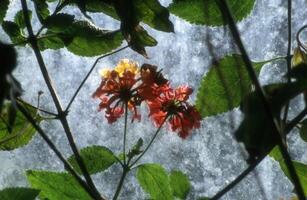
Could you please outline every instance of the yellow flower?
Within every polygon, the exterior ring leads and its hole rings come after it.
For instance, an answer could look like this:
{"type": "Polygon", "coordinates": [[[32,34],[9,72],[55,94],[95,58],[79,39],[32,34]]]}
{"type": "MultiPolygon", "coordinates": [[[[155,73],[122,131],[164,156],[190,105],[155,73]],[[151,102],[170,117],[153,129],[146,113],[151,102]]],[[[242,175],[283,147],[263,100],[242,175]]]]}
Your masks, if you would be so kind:
{"type": "Polygon", "coordinates": [[[119,76],[122,76],[125,71],[129,71],[133,73],[133,74],[137,74],[139,72],[139,68],[137,63],[133,61],[126,59],[122,59],[115,68],[114,70],[117,72],[118,72],[119,76]]]}
{"type": "Polygon", "coordinates": [[[103,78],[105,78],[109,77],[109,76],[111,72],[111,70],[106,68],[102,69],[99,71],[99,73],[103,78]]]}

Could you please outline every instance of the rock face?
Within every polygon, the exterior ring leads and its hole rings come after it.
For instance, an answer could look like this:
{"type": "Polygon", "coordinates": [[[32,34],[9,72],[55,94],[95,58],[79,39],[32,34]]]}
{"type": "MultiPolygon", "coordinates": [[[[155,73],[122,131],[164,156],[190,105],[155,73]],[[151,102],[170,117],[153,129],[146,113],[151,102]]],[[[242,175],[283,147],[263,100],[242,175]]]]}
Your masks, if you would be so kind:
{"type": "MultiPolygon", "coordinates": [[[[98,70],[102,68],[115,66],[119,59],[124,58],[132,59],[141,64],[145,62],[159,66],[175,86],[188,84],[196,90],[191,98],[194,102],[200,80],[208,70],[213,55],[219,58],[225,55],[236,52],[229,33],[225,27],[216,28],[192,25],[177,17],[170,16],[175,28],[175,33],[165,33],[147,29],[159,42],[157,46],[152,48],[146,48],[150,59],[146,59],[131,50],[127,49],[119,53],[103,59],[91,75],[73,104],[69,114],[69,121],[78,146],[83,147],[94,144],[103,145],[118,153],[121,151],[123,119],[109,126],[101,113],[97,112],[98,102],[91,98],[100,81],[98,70]],[[214,47],[211,53],[205,42],[208,34],[214,47]]],[[[194,131],[192,136],[184,140],[164,128],[149,152],[142,158],[141,162],[158,162],[168,169],[180,169],[188,175],[192,184],[192,190],[188,198],[192,200],[202,196],[211,196],[236,177],[247,166],[244,159],[242,147],[234,140],[233,133],[242,117],[238,108],[227,113],[204,119],[199,130],[194,131]]],[[[238,24],[244,42],[251,58],[256,61],[262,61],[286,54],[287,44],[287,6],[286,1],[276,0],[257,0],[254,9],[249,17],[238,24]]],[[[39,136],[35,136],[29,145],[11,152],[0,152],[1,169],[0,174],[0,188],[16,185],[22,186],[27,184],[24,174],[25,169],[36,169],[63,170],[63,167],[56,157],[39,136]]],[[[290,198],[293,187],[290,182],[282,173],[276,161],[266,158],[257,169],[221,199],[249,200],[290,198]]],[[[91,58],[78,57],[70,53],[65,48],[57,51],[45,50],[43,55],[56,87],[64,105],[66,105],[95,59],[91,58]]],[[[44,93],[40,104],[47,110],[54,110],[53,104],[43,80],[33,53],[29,48],[18,48],[18,68],[15,72],[16,77],[21,80],[24,91],[24,98],[33,104],[37,103],[37,92],[41,89],[44,93]]],[[[141,136],[147,143],[156,129],[147,118],[147,108],[143,106],[141,110],[144,114],[140,123],[136,122],[128,125],[128,145],[133,145],[141,136]]],[[[112,197],[120,175],[120,166],[114,166],[103,174],[95,175],[94,179],[105,196],[112,197]]],[[[49,121],[41,123],[43,127],[62,152],[67,156],[72,154],[59,122],[49,121]]],[[[281,62],[264,65],[260,74],[260,80],[262,84],[280,81],[286,69],[285,63],[281,62]]],[[[132,172],[124,185],[121,199],[145,199],[146,195],[140,188],[132,172]]],[[[307,22],[307,14],[305,10],[306,0],[298,0],[293,3],[293,40],[297,30],[307,22]]],[[[295,159],[307,162],[307,150],[297,134],[290,134],[289,140],[291,153],[295,159]]],[[[92,18],[97,25],[111,29],[119,28],[119,23],[106,16],[93,14],[92,18]]],[[[20,9],[20,1],[12,0],[6,20],[11,20],[16,12],[20,9]]],[[[299,97],[291,106],[289,116],[293,117],[303,106],[299,97]]],[[[0,28],[0,39],[9,40],[0,28]]],[[[39,27],[37,20],[34,16],[34,29],[39,27]]],[[[68,12],[80,15],[77,10],[64,10],[68,12]]],[[[171,1],[163,0],[161,4],[168,5],[171,1]]]]}

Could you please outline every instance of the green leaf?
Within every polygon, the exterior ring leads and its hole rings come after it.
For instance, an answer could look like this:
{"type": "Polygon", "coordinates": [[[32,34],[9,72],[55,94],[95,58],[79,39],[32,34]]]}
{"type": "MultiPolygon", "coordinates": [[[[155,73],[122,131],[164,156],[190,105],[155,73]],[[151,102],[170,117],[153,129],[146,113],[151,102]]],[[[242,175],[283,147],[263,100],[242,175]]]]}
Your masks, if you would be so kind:
{"type": "Polygon", "coordinates": [[[40,191],[35,189],[27,188],[6,188],[0,191],[0,199],[3,200],[35,200],[40,191]]]}
{"type": "MultiPolygon", "coordinates": [[[[29,143],[36,132],[36,131],[32,125],[28,122],[21,112],[17,110],[14,122],[11,126],[9,122],[10,115],[9,117],[9,112],[11,105],[11,103],[6,103],[3,108],[1,112],[0,129],[0,150],[12,150],[23,146],[29,143]]],[[[36,109],[33,108],[26,104],[24,104],[25,107],[32,116],[36,118],[37,123],[39,123],[42,119],[36,113],[36,109]]]]}
{"type": "Polygon", "coordinates": [[[62,37],[63,40],[68,50],[77,55],[84,56],[96,56],[104,54],[111,51],[116,48],[120,46],[122,42],[122,37],[120,33],[116,31],[112,32],[105,31],[96,27],[85,21],[80,21],[74,23],[70,28],[66,30],[62,37]]]}
{"type": "Polygon", "coordinates": [[[61,38],[62,37],[55,35],[57,34],[49,31],[48,30],[45,34],[41,35],[41,39],[38,40],[38,45],[40,50],[42,51],[48,49],[52,49],[54,50],[59,49],[65,47],[64,43],[61,38]]]}
{"type": "MultiPolygon", "coordinates": [[[[267,113],[262,100],[259,96],[259,92],[252,92],[245,97],[242,103],[240,108],[244,114],[244,118],[239,127],[235,132],[235,136],[237,140],[244,143],[245,147],[249,153],[251,162],[256,158],[263,155],[266,155],[270,149],[276,145],[279,137],[279,134],[274,127],[267,113]]],[[[286,103],[293,98],[302,92],[307,89],[307,81],[297,81],[297,82],[274,84],[268,85],[263,87],[264,91],[266,91],[267,97],[268,102],[271,109],[276,120],[279,121],[280,117],[281,110],[286,103]]]]}
{"type": "MultiPolygon", "coordinates": [[[[217,26],[225,25],[224,24],[221,12],[218,6],[216,1],[208,0],[201,1],[199,0],[174,0],[172,4],[170,4],[169,9],[171,13],[175,15],[188,21],[188,22],[200,25],[217,26]]],[[[236,22],[238,22],[242,20],[250,14],[254,6],[256,0],[232,0],[228,2],[229,6],[232,13],[236,22]]]]}
{"type": "MultiPolygon", "coordinates": [[[[80,154],[84,161],[88,171],[90,174],[94,174],[105,170],[115,163],[117,162],[116,158],[112,151],[107,148],[103,146],[92,146],[81,149],[80,154]]],[[[74,155],[68,158],[68,161],[79,174],[83,174],[82,173],[78,165],[74,155]]]]}
{"type": "Polygon", "coordinates": [[[10,1],[11,0],[1,0],[0,7],[0,24],[1,24],[6,14],[10,1]]]}
{"type": "MultiPolygon", "coordinates": [[[[213,116],[230,110],[240,105],[241,100],[245,95],[251,91],[252,84],[247,72],[241,55],[235,55],[227,56],[212,65],[208,73],[204,76],[197,94],[196,107],[203,117],[213,116]]],[[[253,63],[256,71],[258,74],[260,72],[261,68],[266,62],[262,62],[260,63],[253,63]]]]}
{"type": "Polygon", "coordinates": [[[61,173],[46,171],[34,171],[30,170],[26,172],[27,178],[33,188],[37,189],[41,191],[39,195],[40,199],[61,200],[93,200],[88,194],[70,174],[66,173],[61,173]]]}
{"type": "MultiPolygon", "coordinates": [[[[303,163],[296,161],[292,161],[293,164],[302,186],[305,194],[307,193],[307,165],[303,163]]],[[[285,175],[292,181],[288,170],[285,162],[280,151],[278,146],[277,146],[270,152],[270,156],[279,162],[281,168],[285,175]]]]}
{"type": "Polygon", "coordinates": [[[301,123],[302,127],[300,129],[300,135],[302,139],[306,142],[307,142],[307,119],[303,120],[301,123]]]}
{"type": "Polygon", "coordinates": [[[164,7],[160,4],[158,0],[135,0],[134,2],[133,0],[134,9],[136,17],[139,21],[142,21],[152,27],[158,30],[168,32],[173,32],[174,28],[172,23],[169,19],[169,13],[168,9],[164,7]]]}
{"type": "Polygon", "coordinates": [[[49,11],[47,2],[44,0],[33,0],[35,7],[38,18],[41,23],[44,24],[45,19],[50,15],[50,12],[49,11]]]}
{"type": "MultiPolygon", "coordinates": [[[[24,18],[23,11],[21,10],[17,12],[14,18],[14,22],[22,29],[24,29],[26,26],[24,18]]],[[[28,15],[31,21],[32,17],[32,11],[30,10],[28,10],[28,15]]]]}
{"type": "Polygon", "coordinates": [[[138,25],[131,31],[132,32],[126,33],[124,35],[127,41],[130,46],[130,48],[137,52],[145,57],[147,57],[147,52],[146,54],[145,47],[148,46],[155,46],[157,45],[157,41],[151,36],[147,33],[147,32],[142,26],[138,25]]]}
{"type": "Polygon", "coordinates": [[[143,152],[141,149],[141,148],[143,144],[143,139],[141,138],[139,138],[137,142],[129,151],[127,155],[130,159],[137,155],[138,155],[143,152]]]}
{"type": "Polygon", "coordinates": [[[22,35],[22,33],[20,27],[14,22],[8,21],[4,21],[2,24],[2,26],[3,30],[7,33],[13,43],[17,43],[24,42],[25,40],[25,39],[22,35]]]}
{"type": "Polygon", "coordinates": [[[163,167],[157,164],[143,164],[137,167],[137,178],[139,183],[145,192],[146,191],[150,196],[150,198],[155,199],[161,199],[165,200],[174,199],[172,195],[172,194],[169,182],[168,176],[163,167]]]}
{"type": "Polygon", "coordinates": [[[191,185],[188,178],[185,174],[180,171],[171,171],[170,176],[170,183],[173,193],[174,196],[180,199],[186,199],[187,196],[191,188],[191,185]]]}
{"type": "Polygon", "coordinates": [[[72,25],[74,21],[74,16],[72,15],[60,13],[55,15],[49,16],[45,19],[44,25],[51,31],[55,33],[60,33],[64,31],[72,25]]]}

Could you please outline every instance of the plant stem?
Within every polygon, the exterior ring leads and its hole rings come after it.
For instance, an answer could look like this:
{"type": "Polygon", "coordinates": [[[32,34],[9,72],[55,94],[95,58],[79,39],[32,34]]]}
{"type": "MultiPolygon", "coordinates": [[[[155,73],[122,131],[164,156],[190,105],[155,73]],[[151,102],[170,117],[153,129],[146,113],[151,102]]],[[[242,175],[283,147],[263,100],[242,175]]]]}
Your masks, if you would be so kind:
{"type": "MultiPolygon", "coordinates": [[[[292,19],[291,21],[292,13],[291,15],[292,7],[292,1],[290,0],[288,0],[288,35],[288,42],[287,55],[286,59],[287,63],[287,82],[290,83],[291,83],[291,78],[289,74],[289,73],[291,69],[291,50],[292,42],[291,44],[292,39],[291,36],[292,30],[291,25],[292,27],[292,19]]],[[[284,113],[282,121],[283,123],[282,122],[283,127],[285,125],[287,120],[288,114],[289,109],[290,101],[288,101],[285,107],[284,113]]],[[[284,140],[286,139],[284,138],[283,138],[284,140]]]]}
{"type": "Polygon", "coordinates": [[[297,195],[300,200],[304,200],[305,198],[304,192],[300,183],[298,176],[291,160],[291,158],[282,139],[282,135],[283,131],[282,131],[278,120],[274,116],[270,106],[266,98],[266,95],[259,82],[256,74],[254,70],[251,62],[247,53],[241,40],[240,35],[229,8],[228,3],[224,0],[219,0],[218,5],[223,16],[227,21],[229,23],[229,27],[233,37],[242,55],[246,68],[251,79],[260,97],[265,108],[267,114],[274,127],[276,132],[280,135],[278,142],[279,147],[283,150],[281,151],[291,178],[293,181],[297,195]]]}
{"type": "Polygon", "coordinates": [[[128,102],[126,102],[125,105],[125,113],[124,126],[124,130],[123,145],[123,155],[124,165],[128,164],[126,162],[126,141],[127,129],[127,125],[128,109],[128,102]]]}
{"type": "Polygon", "coordinates": [[[33,49],[39,65],[41,71],[44,79],[52,98],[54,103],[57,110],[59,119],[63,127],[65,132],[71,148],[76,158],[76,160],[85,178],[87,183],[92,191],[93,195],[93,197],[94,195],[96,200],[101,200],[101,197],[92,180],[80,155],[74,140],[66,118],[67,113],[63,111],[62,106],[59,100],[59,98],[55,90],[48,72],[42,56],[38,47],[37,40],[33,32],[32,25],[31,25],[27,10],[28,10],[26,0],[21,0],[22,7],[26,26],[28,31],[29,37],[29,41],[33,49]]]}
{"type": "Polygon", "coordinates": [[[123,166],[123,172],[117,187],[116,191],[112,200],[117,200],[118,197],[122,188],[125,178],[129,171],[129,169],[126,165],[124,168],[123,166]]]}
{"type": "Polygon", "coordinates": [[[287,133],[291,131],[307,114],[307,106],[303,111],[288,123],[285,129],[286,134],[287,133]]]}
{"type": "Polygon", "coordinates": [[[37,110],[53,116],[57,116],[57,114],[52,112],[48,111],[45,110],[35,106],[27,102],[23,101],[23,100],[18,98],[17,101],[18,101],[27,105],[37,110]]]}
{"type": "Polygon", "coordinates": [[[28,113],[24,107],[18,103],[16,103],[16,104],[18,108],[25,117],[32,125],[37,131],[39,134],[45,141],[48,145],[62,162],[63,163],[65,168],[76,180],[80,185],[80,186],[84,188],[85,190],[91,197],[95,199],[95,195],[94,197],[91,190],[88,186],[78,175],[66,160],[57,148],[49,138],[39,125],[38,126],[32,116],[28,113]]]}
{"type": "Polygon", "coordinates": [[[96,59],[90,70],[82,81],[81,83],[75,92],[73,96],[67,106],[65,110],[68,111],[76,97],[80,91],[82,87],[85,83],[88,78],[96,66],[99,61],[104,58],[108,56],[112,55],[125,49],[129,47],[128,45],[126,46],[114,51],[99,57],[96,59]]]}
{"type": "Polygon", "coordinates": [[[154,141],[161,129],[164,124],[169,116],[170,115],[166,115],[163,121],[156,131],[154,135],[145,149],[140,155],[129,167],[132,167],[140,160],[150,147],[154,141]]]}

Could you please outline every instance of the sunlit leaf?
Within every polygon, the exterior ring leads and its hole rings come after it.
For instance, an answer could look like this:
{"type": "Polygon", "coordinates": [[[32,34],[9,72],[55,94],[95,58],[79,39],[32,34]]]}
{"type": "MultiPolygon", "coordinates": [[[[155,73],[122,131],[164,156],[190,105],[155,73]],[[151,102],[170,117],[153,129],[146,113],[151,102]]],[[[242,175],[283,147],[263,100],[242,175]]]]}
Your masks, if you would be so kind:
{"type": "Polygon", "coordinates": [[[10,1],[11,0],[1,0],[0,7],[0,24],[1,24],[6,14],[10,1]]]}
{"type": "Polygon", "coordinates": [[[122,37],[120,33],[116,31],[112,32],[105,31],[94,26],[88,22],[84,21],[80,21],[74,23],[70,28],[66,30],[62,37],[63,40],[68,50],[77,55],[84,56],[95,56],[107,53],[120,46],[122,42],[122,37]]]}
{"type": "MultiPolygon", "coordinates": [[[[296,161],[292,161],[293,164],[300,181],[301,184],[305,194],[307,193],[307,165],[304,163],[296,161]]],[[[288,170],[285,162],[280,151],[278,146],[277,146],[270,152],[270,156],[279,162],[281,168],[285,175],[292,181],[288,170]]]]}
{"type": "Polygon", "coordinates": [[[35,200],[38,195],[40,191],[35,189],[29,188],[23,188],[19,187],[21,188],[6,188],[0,191],[0,199],[3,200],[35,200]]]}
{"type": "MultiPolygon", "coordinates": [[[[177,16],[186,20],[191,23],[202,25],[215,26],[219,26],[224,24],[221,12],[217,4],[217,1],[207,0],[199,1],[201,0],[174,0],[172,4],[170,4],[169,9],[171,13],[177,16]]],[[[253,8],[256,0],[232,0],[228,2],[229,6],[232,13],[236,22],[240,21],[249,15],[253,8]]]]}
{"type": "Polygon", "coordinates": [[[137,178],[139,183],[144,191],[146,191],[150,196],[150,198],[155,199],[171,200],[175,198],[173,198],[169,182],[168,176],[164,168],[157,164],[143,164],[137,167],[137,178]]]}
{"type": "Polygon", "coordinates": [[[180,199],[186,199],[187,196],[191,188],[191,185],[188,178],[185,174],[180,171],[174,171],[176,170],[172,171],[171,170],[170,177],[170,183],[172,191],[174,196],[180,199]]]}
{"type": "MultiPolygon", "coordinates": [[[[17,12],[14,18],[14,22],[22,29],[24,29],[26,26],[24,18],[23,11],[21,10],[17,12]]],[[[31,21],[32,17],[32,11],[28,10],[28,15],[31,21]]]]}
{"type": "MultiPolygon", "coordinates": [[[[238,106],[245,95],[251,91],[252,84],[247,72],[241,55],[231,55],[223,58],[219,61],[211,66],[209,72],[204,76],[197,94],[196,107],[203,117],[213,116],[230,110],[238,106]]],[[[266,62],[261,62],[257,63],[253,63],[255,71],[259,74],[261,68],[266,62]]]]}
{"type": "MultiPolygon", "coordinates": [[[[112,151],[105,147],[101,146],[89,146],[91,147],[87,147],[80,150],[80,154],[84,161],[87,169],[90,174],[93,174],[104,171],[116,162],[117,162],[116,158],[112,151]]],[[[79,174],[83,174],[82,173],[78,165],[74,155],[68,158],[68,161],[79,174]]]]}
{"type": "MultiPolygon", "coordinates": [[[[29,143],[36,132],[36,131],[33,126],[29,123],[20,111],[17,111],[16,114],[15,119],[13,124],[9,124],[9,110],[11,106],[11,103],[6,103],[3,108],[1,113],[0,126],[0,150],[12,150],[23,146],[29,143]]],[[[36,119],[37,123],[39,123],[42,119],[36,113],[36,109],[33,108],[26,104],[23,104],[29,113],[36,119]]]]}
{"type": "Polygon", "coordinates": [[[305,120],[301,122],[301,126],[302,125],[300,129],[300,135],[302,139],[306,142],[307,142],[307,119],[305,119],[305,120]]]}
{"type": "Polygon", "coordinates": [[[48,31],[46,33],[41,35],[41,39],[38,40],[38,46],[41,51],[48,49],[52,49],[54,50],[59,49],[65,47],[64,43],[61,38],[60,36],[59,36],[55,33],[48,31]]]}
{"type": "Polygon", "coordinates": [[[3,21],[2,26],[3,30],[7,33],[13,43],[20,43],[25,41],[26,40],[23,36],[20,28],[15,22],[7,21],[3,21]]]}
{"type": "Polygon", "coordinates": [[[88,194],[70,174],[66,173],[61,173],[45,171],[33,171],[31,170],[26,173],[29,182],[32,187],[41,191],[39,195],[40,199],[61,200],[93,200],[88,194]]]}

